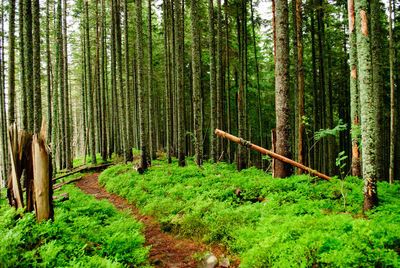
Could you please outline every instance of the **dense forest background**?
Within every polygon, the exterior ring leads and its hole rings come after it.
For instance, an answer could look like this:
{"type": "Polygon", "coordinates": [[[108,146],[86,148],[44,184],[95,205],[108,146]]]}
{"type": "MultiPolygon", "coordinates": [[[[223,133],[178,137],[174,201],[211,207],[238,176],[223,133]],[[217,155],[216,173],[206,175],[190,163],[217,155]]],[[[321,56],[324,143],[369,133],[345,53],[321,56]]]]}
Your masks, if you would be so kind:
{"type": "MultiPolygon", "coordinates": [[[[400,0],[390,0],[386,3],[379,1],[308,0],[274,1],[269,6],[257,1],[235,0],[226,1],[166,0],[161,1],[123,0],[69,1],[3,0],[0,8],[1,36],[0,62],[1,112],[1,177],[5,186],[7,169],[7,126],[16,122],[20,129],[38,133],[43,118],[47,120],[47,140],[51,145],[55,170],[70,168],[75,157],[85,154],[95,164],[97,152],[105,160],[115,154],[123,156],[125,161],[132,161],[132,147],[142,151],[142,167],[146,168],[158,151],[166,152],[168,158],[177,157],[180,167],[185,165],[185,156],[196,156],[195,161],[199,166],[204,160],[237,162],[238,170],[252,166],[267,169],[270,162],[258,153],[236,145],[214,135],[214,129],[219,128],[266,148],[273,147],[272,136],[276,127],[276,151],[281,154],[329,175],[362,175],[362,165],[370,177],[372,167],[375,180],[392,180],[399,177],[400,145],[397,136],[400,94],[394,90],[400,86],[399,35],[400,20],[398,15],[400,0]],[[365,93],[365,80],[369,79],[369,91],[365,93]],[[267,12],[259,7],[272,7],[267,12]],[[342,160],[337,166],[338,155],[342,160]]],[[[279,177],[291,175],[291,167],[286,165],[276,171],[279,177]]]]}

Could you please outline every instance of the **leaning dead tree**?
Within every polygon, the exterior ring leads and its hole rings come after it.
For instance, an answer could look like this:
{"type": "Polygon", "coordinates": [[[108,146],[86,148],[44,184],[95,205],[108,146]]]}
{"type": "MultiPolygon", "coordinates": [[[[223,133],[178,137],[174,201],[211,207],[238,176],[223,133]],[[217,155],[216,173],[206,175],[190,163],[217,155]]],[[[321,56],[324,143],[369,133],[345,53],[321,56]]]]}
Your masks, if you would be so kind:
{"type": "Polygon", "coordinates": [[[237,137],[216,128],[215,133],[216,134],[229,140],[240,144],[248,148],[255,150],[259,152],[270,156],[276,159],[289,164],[321,178],[329,181],[331,178],[328,176],[312,169],[292,160],[288,158],[268,150],[263,148],[243,139],[237,137]]]}
{"type": "Polygon", "coordinates": [[[9,154],[11,167],[7,185],[7,196],[9,204],[17,209],[23,208],[27,212],[35,210],[38,222],[44,219],[53,219],[52,186],[52,179],[51,181],[52,170],[50,150],[45,140],[46,134],[46,123],[44,119],[40,133],[33,135],[23,130],[19,131],[15,123],[8,128],[8,136],[9,154]],[[23,196],[23,190],[25,193],[25,203],[23,196]]]}

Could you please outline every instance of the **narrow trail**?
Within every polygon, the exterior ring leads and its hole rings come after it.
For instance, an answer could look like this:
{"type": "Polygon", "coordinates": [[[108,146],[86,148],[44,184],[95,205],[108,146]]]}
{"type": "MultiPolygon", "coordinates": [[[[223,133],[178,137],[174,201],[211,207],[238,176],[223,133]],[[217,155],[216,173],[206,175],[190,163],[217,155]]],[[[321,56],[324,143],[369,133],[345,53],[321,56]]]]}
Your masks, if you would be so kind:
{"type": "MultiPolygon", "coordinates": [[[[218,258],[223,255],[226,255],[222,247],[217,245],[215,246],[206,245],[201,243],[181,238],[169,233],[162,232],[159,222],[153,217],[140,213],[136,207],[130,204],[123,198],[115,194],[107,192],[104,188],[99,185],[98,180],[99,173],[93,173],[76,182],[75,186],[81,189],[87,194],[91,194],[98,199],[106,199],[119,210],[129,209],[132,214],[136,216],[136,220],[141,221],[145,227],[143,234],[146,239],[145,246],[151,246],[149,254],[150,259],[150,263],[156,267],[197,267],[197,261],[194,257],[195,253],[198,256],[204,256],[205,252],[211,252],[218,258]]],[[[238,261],[234,261],[229,267],[236,267],[240,264],[238,261]]]]}

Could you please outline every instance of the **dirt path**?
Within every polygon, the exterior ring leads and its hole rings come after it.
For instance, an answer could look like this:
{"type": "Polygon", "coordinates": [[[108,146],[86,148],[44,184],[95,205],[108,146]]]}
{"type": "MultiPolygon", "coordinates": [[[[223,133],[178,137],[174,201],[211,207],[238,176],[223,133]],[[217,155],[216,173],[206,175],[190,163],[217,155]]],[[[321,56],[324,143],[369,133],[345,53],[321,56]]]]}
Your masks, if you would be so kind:
{"type": "MultiPolygon", "coordinates": [[[[119,210],[129,209],[133,215],[135,215],[137,220],[142,222],[145,227],[144,234],[146,239],[145,246],[151,246],[149,256],[150,254],[150,263],[156,267],[197,267],[197,260],[193,257],[196,253],[198,256],[203,256],[206,251],[211,252],[218,258],[225,254],[221,246],[207,246],[203,244],[189,240],[177,237],[172,234],[162,232],[158,221],[152,217],[140,213],[136,207],[130,204],[124,199],[115,194],[109,193],[98,184],[98,177],[100,173],[94,173],[85,177],[81,180],[75,183],[75,186],[81,189],[87,194],[92,194],[98,199],[107,199],[119,210]]],[[[232,263],[230,267],[237,267],[239,263],[237,260],[236,262],[232,263]]]]}

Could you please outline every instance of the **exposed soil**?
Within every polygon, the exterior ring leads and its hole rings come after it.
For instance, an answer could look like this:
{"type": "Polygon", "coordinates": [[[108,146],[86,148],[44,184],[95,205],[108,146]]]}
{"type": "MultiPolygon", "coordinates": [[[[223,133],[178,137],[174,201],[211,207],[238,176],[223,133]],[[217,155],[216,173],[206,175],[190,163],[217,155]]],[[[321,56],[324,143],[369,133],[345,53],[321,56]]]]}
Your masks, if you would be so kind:
{"type": "MultiPolygon", "coordinates": [[[[216,245],[207,245],[190,240],[181,238],[173,234],[162,232],[159,222],[153,217],[140,213],[136,207],[130,204],[123,198],[115,194],[107,192],[104,188],[99,185],[98,180],[99,173],[93,173],[76,182],[75,186],[81,189],[87,194],[91,194],[98,199],[107,199],[111,203],[119,210],[124,210],[129,209],[133,215],[135,215],[137,220],[142,222],[145,226],[144,235],[146,239],[145,246],[151,246],[149,254],[150,256],[150,263],[156,267],[197,267],[197,261],[194,256],[204,256],[205,252],[212,252],[219,260],[222,255],[226,255],[222,246],[216,245]]],[[[237,260],[233,261],[231,259],[231,267],[236,267],[241,263],[237,260]]]]}

